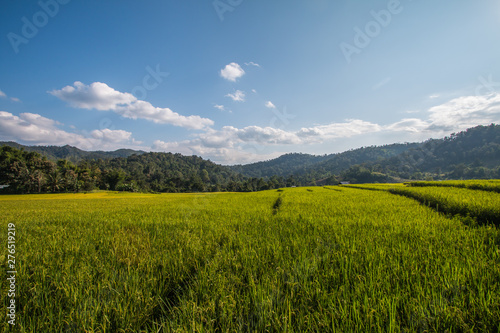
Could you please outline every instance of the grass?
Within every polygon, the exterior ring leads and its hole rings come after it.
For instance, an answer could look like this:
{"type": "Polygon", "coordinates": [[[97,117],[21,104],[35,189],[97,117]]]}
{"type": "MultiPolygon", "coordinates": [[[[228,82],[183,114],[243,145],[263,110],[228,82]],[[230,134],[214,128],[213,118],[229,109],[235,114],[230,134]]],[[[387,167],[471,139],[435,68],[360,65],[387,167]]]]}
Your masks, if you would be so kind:
{"type": "Polygon", "coordinates": [[[438,187],[452,187],[465,188],[479,190],[495,192],[500,193],[500,180],[467,180],[463,181],[457,180],[449,180],[447,181],[422,181],[406,183],[408,186],[419,187],[425,187],[429,186],[438,187]]]}
{"type": "MultiPolygon", "coordinates": [[[[134,194],[112,193],[6,196],[0,196],[0,213],[4,222],[0,235],[6,237],[8,223],[16,223],[17,288],[18,286],[16,329],[21,332],[283,332],[403,332],[439,331],[462,332],[473,331],[498,332],[500,328],[500,232],[493,226],[468,227],[458,218],[448,218],[412,199],[382,191],[362,191],[344,186],[330,190],[326,188],[297,188],[250,193],[181,194],[134,194]]],[[[0,259],[5,268],[7,251],[2,251],[0,259]]],[[[8,299],[5,295],[1,307],[5,314],[8,299]]],[[[1,331],[9,331],[6,322],[1,331]]],[[[7,277],[4,269],[2,279],[7,277]]]]}

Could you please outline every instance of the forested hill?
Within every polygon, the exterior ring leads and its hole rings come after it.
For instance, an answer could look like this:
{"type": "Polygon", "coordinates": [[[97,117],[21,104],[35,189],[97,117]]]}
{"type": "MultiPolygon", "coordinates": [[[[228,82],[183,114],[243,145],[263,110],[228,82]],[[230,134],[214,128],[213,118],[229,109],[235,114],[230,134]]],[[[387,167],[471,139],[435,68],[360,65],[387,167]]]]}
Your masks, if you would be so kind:
{"type": "Polygon", "coordinates": [[[250,177],[270,177],[274,175],[286,177],[292,175],[301,176],[313,174],[317,177],[327,177],[345,170],[354,165],[380,160],[395,156],[412,149],[420,147],[423,143],[406,143],[404,144],[395,144],[380,146],[365,147],[336,154],[317,156],[306,154],[286,154],[272,160],[244,165],[238,165],[230,167],[234,170],[250,177]]]}
{"type": "Polygon", "coordinates": [[[300,153],[289,153],[274,159],[245,165],[237,165],[231,166],[231,169],[246,176],[253,177],[264,177],[281,176],[285,177],[291,175],[301,173],[305,168],[316,165],[320,162],[329,158],[329,155],[318,156],[300,153]]]}
{"type": "MultiPolygon", "coordinates": [[[[78,192],[99,189],[103,190],[175,192],[232,191],[252,191],[266,188],[268,184],[256,179],[248,179],[226,167],[219,165],[196,156],[184,156],[180,154],[164,153],[149,153],[109,159],[81,160],[75,164],[67,160],[61,159],[56,162],[51,161],[38,153],[21,150],[8,146],[0,146],[0,184],[10,186],[2,190],[2,193],[78,192]]],[[[276,184],[276,186],[283,186],[286,184],[276,184]]]]}
{"type": "Polygon", "coordinates": [[[500,178],[500,125],[493,125],[486,126],[478,126],[459,133],[455,133],[442,139],[435,139],[426,141],[419,147],[390,158],[372,162],[367,165],[371,170],[387,174],[397,175],[404,178],[422,178],[423,174],[432,175],[436,178],[443,179],[500,178]]]}
{"type": "Polygon", "coordinates": [[[85,159],[106,159],[122,157],[127,157],[136,154],[138,155],[146,153],[144,151],[140,151],[128,149],[121,149],[114,151],[85,151],[75,147],[67,145],[63,146],[28,146],[16,143],[16,142],[0,142],[0,146],[7,146],[32,152],[36,152],[46,157],[52,161],[56,161],[62,159],[75,163],[85,159]]]}
{"type": "Polygon", "coordinates": [[[286,178],[294,177],[295,181],[301,184],[319,184],[325,179],[345,180],[355,182],[380,182],[417,179],[447,179],[500,178],[500,125],[492,124],[488,126],[478,126],[459,133],[454,133],[442,139],[433,139],[420,143],[411,143],[366,147],[330,155],[318,156],[303,154],[287,154],[273,160],[245,165],[239,165],[231,167],[246,176],[253,177],[268,177],[272,175],[278,175],[286,178]]]}
{"type": "Polygon", "coordinates": [[[391,182],[408,180],[494,178],[500,178],[500,124],[487,126],[478,126],[442,139],[434,139],[421,143],[411,143],[362,148],[337,154],[318,156],[303,154],[288,154],[269,161],[231,167],[219,165],[199,157],[168,153],[148,153],[123,150],[112,152],[86,152],[70,146],[58,147],[26,147],[18,145],[21,149],[13,148],[17,144],[0,145],[0,185],[10,185],[0,193],[16,193],[86,191],[97,189],[168,192],[235,191],[251,191],[297,185],[316,185],[335,184],[342,180],[355,183],[376,182],[391,182]],[[127,155],[122,157],[111,157],[117,155],[127,155]],[[36,153],[35,148],[43,154],[36,153]]]}

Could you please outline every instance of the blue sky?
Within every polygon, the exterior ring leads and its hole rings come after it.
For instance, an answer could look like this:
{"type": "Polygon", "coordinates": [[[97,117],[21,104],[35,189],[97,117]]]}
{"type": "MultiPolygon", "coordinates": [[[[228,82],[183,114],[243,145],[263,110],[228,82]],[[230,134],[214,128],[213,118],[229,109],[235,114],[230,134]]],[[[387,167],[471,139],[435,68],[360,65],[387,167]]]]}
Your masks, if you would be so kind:
{"type": "Polygon", "coordinates": [[[500,122],[500,2],[492,0],[477,1],[451,0],[330,1],[326,0],[282,1],[240,0],[128,1],[41,0],[37,1],[2,1],[0,16],[0,141],[10,140],[31,145],[72,145],[87,150],[112,150],[120,148],[178,152],[187,155],[198,155],[223,164],[245,163],[268,159],[290,152],[320,154],[333,153],[364,146],[438,138],[473,126],[500,122]]]}

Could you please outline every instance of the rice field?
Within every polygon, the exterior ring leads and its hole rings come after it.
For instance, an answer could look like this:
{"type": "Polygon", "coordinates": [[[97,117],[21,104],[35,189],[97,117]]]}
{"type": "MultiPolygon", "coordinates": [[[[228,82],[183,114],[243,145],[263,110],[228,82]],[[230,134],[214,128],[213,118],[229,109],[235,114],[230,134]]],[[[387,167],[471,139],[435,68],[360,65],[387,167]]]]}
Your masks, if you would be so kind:
{"type": "Polygon", "coordinates": [[[457,187],[435,187],[426,186],[422,187],[402,187],[388,189],[392,193],[406,196],[413,198],[442,212],[453,215],[458,214],[464,217],[469,217],[482,224],[500,224],[500,193],[493,193],[486,191],[457,187]]]}
{"type": "Polygon", "coordinates": [[[468,180],[464,181],[456,180],[448,180],[446,181],[422,181],[407,183],[409,186],[418,187],[426,187],[430,186],[435,187],[453,187],[473,189],[486,191],[490,191],[500,193],[500,180],[468,180]]]}
{"type": "MultiPolygon", "coordinates": [[[[167,194],[138,194],[105,192],[86,194],[24,195],[0,196],[1,236],[6,239],[9,222],[16,225],[16,325],[13,331],[3,319],[1,331],[36,332],[416,332],[500,332],[500,231],[492,224],[471,226],[462,215],[447,216],[416,200],[386,191],[368,191],[344,186],[340,187],[291,188],[250,193],[167,194]]],[[[2,284],[2,313],[8,313],[7,284],[2,284]]],[[[1,267],[7,267],[7,249],[0,253],[1,267]]],[[[1,273],[3,282],[9,277],[5,268],[1,273]]],[[[481,192],[488,196],[498,195],[491,192],[481,192]]],[[[439,188],[446,192],[454,188],[439,188]]]]}

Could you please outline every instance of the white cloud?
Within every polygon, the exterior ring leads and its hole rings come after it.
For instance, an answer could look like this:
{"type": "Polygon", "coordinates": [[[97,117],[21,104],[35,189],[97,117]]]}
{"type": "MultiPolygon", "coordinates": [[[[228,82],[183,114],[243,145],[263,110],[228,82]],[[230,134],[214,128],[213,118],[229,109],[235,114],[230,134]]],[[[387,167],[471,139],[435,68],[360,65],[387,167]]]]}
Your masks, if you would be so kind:
{"type": "Polygon", "coordinates": [[[261,68],[259,67],[261,67],[258,63],[252,62],[246,62],[245,65],[248,66],[253,66],[261,68]]]}
{"type": "Polygon", "coordinates": [[[257,93],[256,89],[252,89],[251,91],[256,94],[257,93]]]}
{"type": "Polygon", "coordinates": [[[59,90],[48,91],[49,93],[67,102],[72,106],[77,108],[94,109],[104,111],[112,111],[124,117],[134,119],[145,119],[156,123],[167,124],[192,129],[202,129],[215,124],[212,120],[195,115],[187,116],[183,116],[175,112],[168,108],[162,108],[156,107],[145,101],[139,100],[129,93],[123,93],[115,90],[104,83],[97,82],[87,85],[77,81],[73,86],[67,86],[59,90]]]}
{"type": "Polygon", "coordinates": [[[303,142],[295,133],[269,127],[248,126],[242,129],[236,131],[237,138],[243,142],[250,142],[265,145],[280,145],[299,144],[303,142]]]}
{"type": "Polygon", "coordinates": [[[225,109],[227,108],[223,105],[221,105],[215,104],[214,107],[221,111],[225,111],[229,113],[232,113],[232,110],[225,109]]]}
{"type": "Polygon", "coordinates": [[[131,133],[121,130],[115,130],[105,129],[92,131],[90,136],[85,136],[81,134],[67,132],[57,127],[60,123],[54,120],[46,118],[38,114],[28,113],[21,113],[18,117],[8,112],[0,111],[0,140],[10,140],[38,145],[62,145],[66,144],[87,150],[112,150],[126,147],[136,149],[140,149],[145,148],[137,146],[142,142],[134,140],[131,133]]]}
{"type": "Polygon", "coordinates": [[[276,107],[271,101],[267,101],[265,104],[265,105],[267,108],[276,109],[276,107]]]}
{"type": "Polygon", "coordinates": [[[433,107],[429,109],[429,130],[437,132],[460,131],[478,125],[487,125],[491,123],[498,123],[500,120],[500,93],[480,96],[465,96],[453,99],[443,104],[433,107]]]}
{"type": "Polygon", "coordinates": [[[243,91],[237,90],[232,94],[230,93],[224,96],[229,97],[235,101],[241,102],[245,101],[245,93],[243,91]]]}
{"type": "Polygon", "coordinates": [[[138,100],[130,93],[123,93],[115,90],[104,83],[99,82],[95,82],[89,85],[86,85],[81,82],[76,81],[73,86],[67,86],[59,90],[48,91],[49,93],[69,103],[74,108],[95,109],[103,111],[112,110],[116,110],[119,106],[130,105],[138,100]]]}
{"type": "Polygon", "coordinates": [[[245,164],[260,161],[264,159],[266,160],[275,158],[283,154],[282,152],[263,153],[256,146],[254,147],[255,152],[252,152],[252,147],[208,147],[198,142],[187,141],[175,142],[165,142],[160,140],[156,140],[153,145],[153,150],[157,151],[179,153],[186,155],[198,155],[215,162],[227,165],[236,164],[245,164]]]}
{"type": "Polygon", "coordinates": [[[429,123],[420,119],[414,118],[407,118],[409,119],[404,119],[398,122],[385,126],[384,129],[390,131],[402,131],[416,133],[420,132],[425,131],[429,128],[429,123]]]}
{"type": "Polygon", "coordinates": [[[20,99],[15,97],[8,97],[4,92],[0,90],[0,98],[10,98],[11,101],[16,102],[20,102],[20,99]]]}
{"type": "Polygon", "coordinates": [[[22,119],[25,123],[28,123],[37,126],[41,128],[52,129],[56,129],[56,125],[60,125],[62,124],[54,120],[46,118],[38,114],[28,113],[21,113],[18,118],[22,119]]]}
{"type": "Polygon", "coordinates": [[[132,133],[122,130],[117,130],[103,129],[101,130],[94,130],[91,132],[91,136],[96,139],[100,140],[104,142],[115,143],[127,142],[131,142],[135,144],[143,143],[132,138],[132,133]]]}
{"type": "Polygon", "coordinates": [[[224,67],[224,68],[220,70],[220,75],[225,79],[234,82],[245,74],[245,71],[242,69],[240,65],[234,62],[232,62],[224,67]]]}
{"type": "Polygon", "coordinates": [[[383,129],[380,125],[357,119],[352,119],[342,123],[333,123],[325,125],[320,125],[307,128],[303,128],[297,132],[297,136],[301,137],[306,142],[321,142],[328,140],[339,138],[348,138],[357,135],[378,132],[383,129]]]}
{"type": "Polygon", "coordinates": [[[433,94],[429,96],[429,99],[434,99],[440,97],[440,95],[438,94],[433,94]]]}

